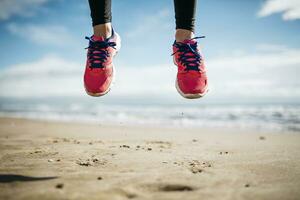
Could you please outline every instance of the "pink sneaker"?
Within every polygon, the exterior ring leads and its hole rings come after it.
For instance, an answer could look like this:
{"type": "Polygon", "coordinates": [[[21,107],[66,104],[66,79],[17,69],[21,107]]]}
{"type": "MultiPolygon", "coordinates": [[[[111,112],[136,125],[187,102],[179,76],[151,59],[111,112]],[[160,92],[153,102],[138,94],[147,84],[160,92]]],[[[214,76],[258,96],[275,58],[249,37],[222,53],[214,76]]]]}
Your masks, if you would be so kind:
{"type": "Polygon", "coordinates": [[[184,97],[189,99],[193,99],[203,97],[207,93],[208,89],[208,85],[205,66],[203,58],[197,45],[196,39],[200,38],[204,38],[204,36],[200,37],[197,37],[187,40],[182,41],[184,42],[174,42],[173,47],[173,58],[174,64],[178,67],[178,71],[176,81],[176,88],[180,95],[184,97]]]}
{"type": "Polygon", "coordinates": [[[113,59],[119,50],[121,46],[121,41],[120,36],[116,32],[112,31],[112,37],[105,39],[102,37],[98,37],[94,36],[85,38],[89,40],[89,46],[88,46],[86,67],[84,75],[84,83],[85,89],[88,95],[92,96],[97,97],[107,94],[110,90],[113,82],[114,74],[113,59]]]}

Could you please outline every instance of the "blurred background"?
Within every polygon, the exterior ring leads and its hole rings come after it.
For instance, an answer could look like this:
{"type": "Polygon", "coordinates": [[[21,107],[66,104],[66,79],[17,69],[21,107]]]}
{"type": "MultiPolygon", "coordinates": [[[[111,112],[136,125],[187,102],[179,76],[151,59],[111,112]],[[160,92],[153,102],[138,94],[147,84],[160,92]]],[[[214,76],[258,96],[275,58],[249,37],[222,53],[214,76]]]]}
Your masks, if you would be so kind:
{"type": "Polygon", "coordinates": [[[208,71],[210,90],[207,96],[199,100],[184,100],[176,91],[175,86],[176,67],[172,64],[171,47],[174,40],[175,22],[173,0],[163,0],[144,1],[136,0],[113,0],[112,7],[114,28],[122,36],[122,48],[115,61],[117,73],[115,85],[109,94],[100,98],[89,97],[85,93],[83,85],[83,73],[85,64],[87,41],[83,38],[92,34],[90,14],[87,0],[0,0],[0,116],[24,117],[38,119],[89,122],[104,124],[127,124],[131,125],[142,124],[187,127],[208,127],[264,130],[281,132],[286,131],[300,132],[300,72],[300,0],[225,0],[199,0],[197,8],[196,36],[206,35],[206,38],[199,41],[205,55],[208,71]]]}

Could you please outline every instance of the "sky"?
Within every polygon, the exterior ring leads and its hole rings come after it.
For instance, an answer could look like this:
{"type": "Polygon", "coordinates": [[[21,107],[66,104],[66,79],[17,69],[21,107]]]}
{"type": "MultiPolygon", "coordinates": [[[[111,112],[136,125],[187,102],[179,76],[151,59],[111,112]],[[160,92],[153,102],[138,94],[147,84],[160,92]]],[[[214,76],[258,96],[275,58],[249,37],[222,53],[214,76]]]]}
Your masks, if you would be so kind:
{"type": "MultiPolygon", "coordinates": [[[[201,101],[208,102],[298,102],[300,98],[300,31],[300,0],[198,0],[195,35],[207,37],[198,41],[202,49],[208,71],[210,90],[209,94],[201,101]]],[[[84,91],[82,78],[85,66],[87,41],[83,37],[92,35],[92,30],[88,0],[1,0],[0,8],[0,98],[26,99],[39,98],[82,98],[88,101],[93,98],[87,96],[84,91]]],[[[116,81],[111,92],[100,100],[117,102],[126,99],[134,99],[140,101],[158,102],[163,101],[168,102],[183,103],[187,101],[178,95],[175,88],[176,67],[172,63],[171,51],[175,30],[174,9],[172,0],[155,0],[151,1],[129,0],[113,0],[112,4],[113,22],[114,29],[122,36],[122,48],[115,60],[116,72],[116,81]]]]}

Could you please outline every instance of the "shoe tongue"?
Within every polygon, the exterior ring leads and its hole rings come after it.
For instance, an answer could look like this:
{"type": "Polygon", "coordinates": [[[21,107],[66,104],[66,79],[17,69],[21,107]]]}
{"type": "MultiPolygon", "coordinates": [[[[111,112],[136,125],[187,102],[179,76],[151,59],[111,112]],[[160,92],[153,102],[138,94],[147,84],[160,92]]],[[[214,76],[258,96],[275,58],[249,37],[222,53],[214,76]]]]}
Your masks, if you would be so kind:
{"type": "Polygon", "coordinates": [[[105,40],[105,38],[101,36],[97,36],[93,35],[92,38],[94,41],[99,41],[100,42],[105,40]]]}
{"type": "Polygon", "coordinates": [[[183,41],[183,43],[188,44],[195,44],[196,42],[196,40],[194,39],[187,39],[183,41]]]}

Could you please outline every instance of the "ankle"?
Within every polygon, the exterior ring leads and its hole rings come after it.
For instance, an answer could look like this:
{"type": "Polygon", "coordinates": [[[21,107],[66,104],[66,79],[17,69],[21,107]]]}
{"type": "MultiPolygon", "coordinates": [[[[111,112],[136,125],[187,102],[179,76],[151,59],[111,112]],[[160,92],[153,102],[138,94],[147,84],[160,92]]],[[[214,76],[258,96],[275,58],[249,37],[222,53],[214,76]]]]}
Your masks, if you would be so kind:
{"type": "Polygon", "coordinates": [[[184,29],[176,29],[175,38],[177,43],[178,42],[182,42],[187,39],[192,39],[194,37],[194,33],[192,31],[184,29]]]}
{"type": "Polygon", "coordinates": [[[107,38],[111,37],[112,33],[112,28],[111,23],[107,23],[103,24],[100,24],[93,27],[94,35],[94,36],[107,38]]]}

